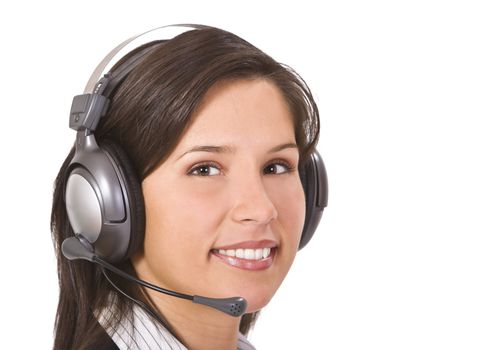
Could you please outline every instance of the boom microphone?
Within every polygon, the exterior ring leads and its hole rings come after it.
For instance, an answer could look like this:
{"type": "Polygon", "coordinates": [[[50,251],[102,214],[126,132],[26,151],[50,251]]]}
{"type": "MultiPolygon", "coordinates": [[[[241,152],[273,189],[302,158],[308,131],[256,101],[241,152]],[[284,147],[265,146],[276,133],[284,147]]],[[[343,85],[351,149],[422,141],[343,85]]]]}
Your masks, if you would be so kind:
{"type": "Polygon", "coordinates": [[[97,264],[109,270],[130,281],[159,292],[165,294],[180,298],[189,300],[195,303],[211,307],[232,316],[237,317],[241,316],[245,313],[247,306],[247,301],[242,297],[222,298],[209,298],[201,296],[185,294],[165,289],[132,276],[111,264],[100,258],[90,248],[85,246],[77,237],[71,237],[64,240],[62,244],[62,252],[65,257],[70,260],[74,260],[83,259],[97,264]]]}

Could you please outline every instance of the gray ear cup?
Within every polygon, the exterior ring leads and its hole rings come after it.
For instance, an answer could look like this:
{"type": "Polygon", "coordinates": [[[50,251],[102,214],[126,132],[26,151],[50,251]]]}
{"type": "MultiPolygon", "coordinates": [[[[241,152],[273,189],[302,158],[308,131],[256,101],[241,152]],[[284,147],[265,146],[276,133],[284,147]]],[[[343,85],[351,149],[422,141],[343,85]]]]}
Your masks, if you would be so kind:
{"type": "Polygon", "coordinates": [[[328,196],[328,180],[326,171],[323,160],[316,149],[305,162],[303,166],[299,168],[299,172],[304,190],[305,194],[306,208],[306,216],[302,234],[298,250],[302,249],[311,239],[319,223],[323,213],[324,208],[327,206],[328,196]]]}
{"type": "Polygon", "coordinates": [[[69,166],[64,196],[68,218],[75,235],[84,243],[90,245],[97,255],[113,263],[123,261],[136,250],[142,241],[145,223],[143,200],[139,183],[127,158],[119,147],[108,141],[102,143],[99,148],[92,134],[77,140],[76,152],[69,166]]]}

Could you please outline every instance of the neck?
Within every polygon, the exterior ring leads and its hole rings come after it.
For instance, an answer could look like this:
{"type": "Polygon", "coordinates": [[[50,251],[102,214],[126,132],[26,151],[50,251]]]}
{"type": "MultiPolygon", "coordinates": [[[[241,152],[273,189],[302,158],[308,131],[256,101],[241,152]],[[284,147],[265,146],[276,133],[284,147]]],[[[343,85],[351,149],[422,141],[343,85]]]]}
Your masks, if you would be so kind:
{"type": "Polygon", "coordinates": [[[217,310],[185,300],[164,295],[154,291],[148,290],[147,292],[150,298],[164,316],[173,329],[183,341],[185,346],[190,350],[201,349],[205,350],[212,349],[236,349],[241,318],[227,315],[217,310]]]}

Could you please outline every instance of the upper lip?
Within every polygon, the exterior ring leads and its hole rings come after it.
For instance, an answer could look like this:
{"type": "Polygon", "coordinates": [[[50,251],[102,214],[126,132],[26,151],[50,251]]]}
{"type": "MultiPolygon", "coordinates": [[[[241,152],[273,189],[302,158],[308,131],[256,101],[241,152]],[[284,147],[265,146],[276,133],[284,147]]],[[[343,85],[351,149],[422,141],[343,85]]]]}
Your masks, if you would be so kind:
{"type": "Polygon", "coordinates": [[[269,240],[262,240],[258,241],[245,241],[225,246],[217,247],[213,249],[220,250],[226,250],[231,249],[229,250],[238,249],[250,249],[269,248],[273,248],[277,246],[278,245],[275,241],[269,240]]]}

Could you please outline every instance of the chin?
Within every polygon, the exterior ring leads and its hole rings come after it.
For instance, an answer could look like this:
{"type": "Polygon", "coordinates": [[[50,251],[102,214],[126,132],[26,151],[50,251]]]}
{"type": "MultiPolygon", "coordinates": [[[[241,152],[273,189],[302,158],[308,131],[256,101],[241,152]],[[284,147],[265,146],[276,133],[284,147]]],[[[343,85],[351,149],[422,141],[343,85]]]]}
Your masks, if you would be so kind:
{"type": "Polygon", "coordinates": [[[259,311],[267,305],[273,297],[282,283],[292,263],[295,253],[287,259],[283,256],[279,255],[271,268],[261,271],[245,271],[238,269],[227,267],[224,271],[220,271],[221,280],[217,280],[218,273],[214,270],[213,277],[213,282],[207,283],[207,291],[203,291],[203,295],[213,295],[218,298],[241,297],[247,300],[248,305],[246,311],[248,313],[259,311]],[[216,290],[210,290],[210,285],[216,285],[216,290]]]}
{"type": "Polygon", "coordinates": [[[246,312],[247,313],[251,313],[259,311],[267,305],[270,300],[271,299],[269,299],[265,301],[257,301],[250,298],[245,298],[248,302],[248,306],[246,312]]]}
{"type": "Polygon", "coordinates": [[[274,295],[271,291],[267,293],[264,291],[244,291],[240,296],[244,297],[247,301],[248,304],[246,312],[250,313],[258,311],[265,307],[270,301],[274,295]]]}

